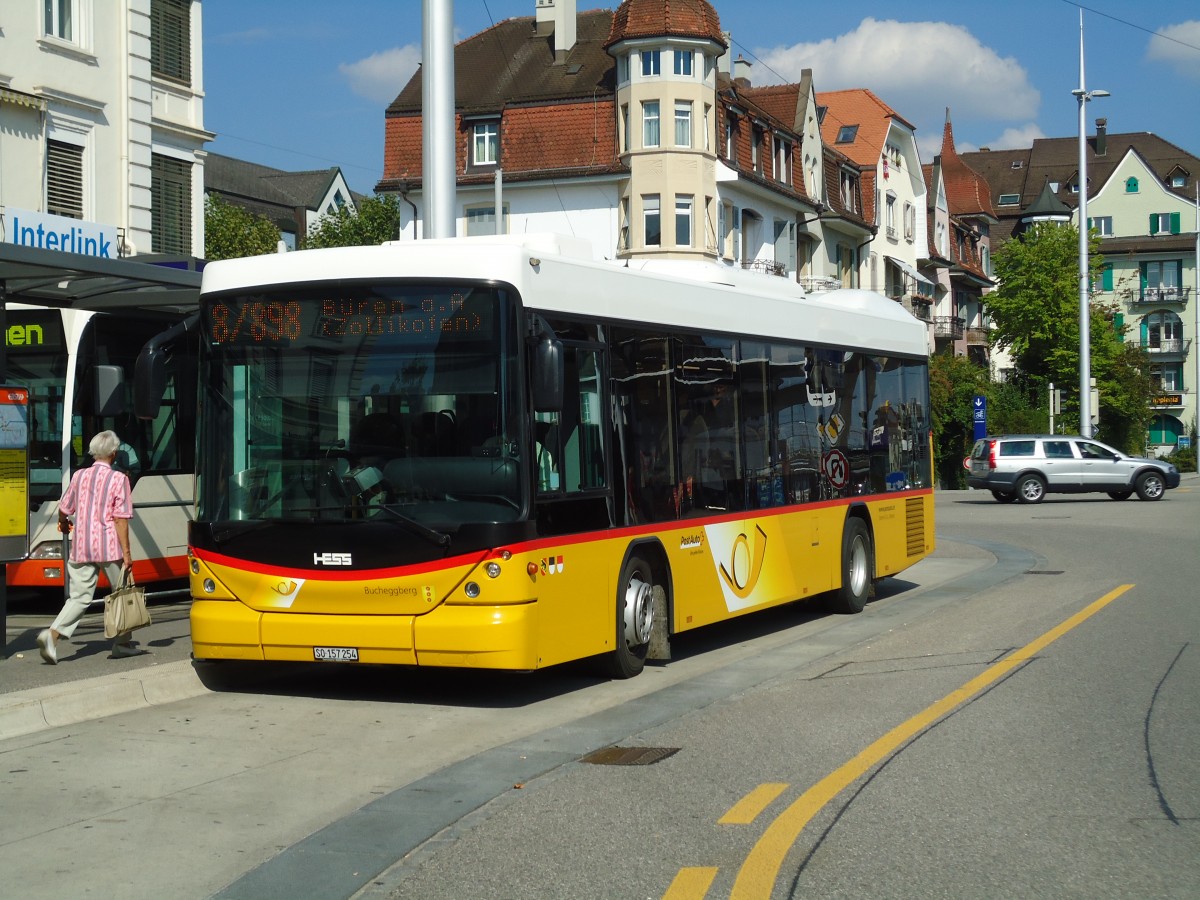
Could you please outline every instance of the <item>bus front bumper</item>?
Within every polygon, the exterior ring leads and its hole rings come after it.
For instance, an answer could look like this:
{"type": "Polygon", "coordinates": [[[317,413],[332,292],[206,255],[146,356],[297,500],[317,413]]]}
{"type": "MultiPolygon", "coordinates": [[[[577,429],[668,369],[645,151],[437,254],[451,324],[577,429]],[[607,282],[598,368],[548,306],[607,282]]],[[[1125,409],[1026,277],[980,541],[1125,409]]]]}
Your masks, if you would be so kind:
{"type": "Polygon", "coordinates": [[[237,601],[195,599],[191,609],[192,652],[196,659],[210,659],[311,662],[328,649],[353,650],[357,663],[515,670],[539,669],[536,641],[536,602],[496,606],[444,605],[423,615],[346,615],[256,611],[237,601]]]}

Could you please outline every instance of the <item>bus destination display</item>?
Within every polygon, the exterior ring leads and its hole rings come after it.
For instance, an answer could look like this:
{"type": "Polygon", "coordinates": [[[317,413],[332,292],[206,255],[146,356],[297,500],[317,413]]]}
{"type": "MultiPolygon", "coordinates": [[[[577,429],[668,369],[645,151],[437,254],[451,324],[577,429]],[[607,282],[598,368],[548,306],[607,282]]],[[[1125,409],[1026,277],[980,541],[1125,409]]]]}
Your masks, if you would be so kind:
{"type": "Polygon", "coordinates": [[[486,331],[486,322],[476,309],[468,308],[463,294],[455,294],[398,299],[372,298],[339,298],[307,302],[250,298],[221,299],[207,308],[206,334],[213,344],[289,346],[307,337],[338,341],[348,338],[381,337],[425,337],[441,334],[468,334],[486,331]]]}

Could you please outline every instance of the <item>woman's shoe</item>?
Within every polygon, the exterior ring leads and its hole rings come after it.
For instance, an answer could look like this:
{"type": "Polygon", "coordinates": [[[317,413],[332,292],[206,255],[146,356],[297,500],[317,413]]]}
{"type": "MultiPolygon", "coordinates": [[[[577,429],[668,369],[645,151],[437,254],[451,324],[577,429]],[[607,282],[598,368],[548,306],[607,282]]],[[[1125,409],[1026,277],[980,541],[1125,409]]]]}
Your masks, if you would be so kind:
{"type": "Polygon", "coordinates": [[[40,654],[45,662],[52,665],[57,665],[57,659],[56,646],[50,629],[44,629],[39,634],[37,638],[37,642],[39,646],[40,654]]]}

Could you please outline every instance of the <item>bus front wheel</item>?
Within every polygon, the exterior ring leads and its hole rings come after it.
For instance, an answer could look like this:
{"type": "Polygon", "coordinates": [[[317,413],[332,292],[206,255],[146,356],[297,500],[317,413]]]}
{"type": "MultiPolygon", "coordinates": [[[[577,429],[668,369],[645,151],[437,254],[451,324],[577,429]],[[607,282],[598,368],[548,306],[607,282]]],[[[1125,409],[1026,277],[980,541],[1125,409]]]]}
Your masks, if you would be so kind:
{"type": "Polygon", "coordinates": [[[833,596],[832,605],[836,612],[851,614],[862,612],[870,593],[874,571],[873,548],[869,530],[861,519],[851,518],[846,521],[844,532],[841,569],[842,583],[833,596]]]}
{"type": "Polygon", "coordinates": [[[615,648],[608,657],[608,671],[613,677],[625,679],[638,675],[643,669],[647,656],[653,623],[653,579],[649,564],[639,557],[633,555],[624,565],[618,587],[616,602],[616,639],[615,648]]]}

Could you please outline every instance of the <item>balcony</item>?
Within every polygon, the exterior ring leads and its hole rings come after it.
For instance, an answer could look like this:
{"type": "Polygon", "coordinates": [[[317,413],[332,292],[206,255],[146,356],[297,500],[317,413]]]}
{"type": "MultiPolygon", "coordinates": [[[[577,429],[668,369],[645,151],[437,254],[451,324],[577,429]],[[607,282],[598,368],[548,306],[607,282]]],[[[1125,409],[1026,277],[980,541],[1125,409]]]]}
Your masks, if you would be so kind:
{"type": "Polygon", "coordinates": [[[797,281],[807,293],[818,293],[838,290],[842,288],[841,282],[836,278],[828,276],[800,276],[797,281]]]}
{"type": "Polygon", "coordinates": [[[1186,305],[1193,289],[1189,287],[1163,287],[1148,287],[1140,289],[1131,289],[1125,292],[1126,299],[1133,305],[1156,305],[1171,304],[1186,305]]]}
{"type": "Polygon", "coordinates": [[[989,332],[986,328],[971,327],[964,330],[964,339],[968,345],[987,345],[989,332]]]}
{"type": "Polygon", "coordinates": [[[1182,355],[1187,355],[1192,339],[1150,339],[1142,340],[1140,345],[1144,351],[1153,356],[1182,355]]]}
{"type": "Polygon", "coordinates": [[[783,263],[768,259],[743,260],[741,264],[743,269],[761,272],[769,275],[781,277],[786,277],[787,273],[786,267],[783,263]]]}
{"type": "Polygon", "coordinates": [[[963,319],[959,317],[937,316],[932,319],[934,327],[935,338],[942,339],[960,340],[964,337],[965,324],[963,319]]]}

